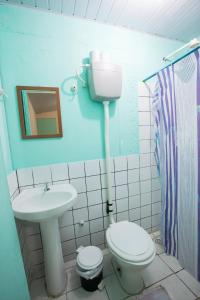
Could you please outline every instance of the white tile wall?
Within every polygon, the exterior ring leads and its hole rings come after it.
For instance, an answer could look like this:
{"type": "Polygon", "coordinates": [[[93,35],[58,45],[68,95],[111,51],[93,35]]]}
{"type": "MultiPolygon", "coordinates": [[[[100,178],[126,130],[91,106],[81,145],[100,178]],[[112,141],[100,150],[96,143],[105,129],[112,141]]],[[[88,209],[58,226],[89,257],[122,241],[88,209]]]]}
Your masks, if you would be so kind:
{"type": "Polygon", "coordinates": [[[76,237],[80,237],[82,236],[89,235],[90,231],[89,222],[85,222],[84,225],[78,224],[75,225],[75,233],[76,237]]]}
{"type": "Polygon", "coordinates": [[[144,193],[151,192],[151,180],[147,180],[145,181],[141,181],[140,184],[141,193],[144,193]]]}
{"type": "Polygon", "coordinates": [[[132,183],[128,185],[129,193],[130,196],[136,195],[140,194],[140,187],[139,182],[134,182],[136,183],[132,183]]]}
{"type": "Polygon", "coordinates": [[[83,221],[87,221],[88,219],[88,209],[86,208],[80,208],[82,209],[78,209],[74,210],[73,214],[74,220],[74,224],[79,223],[83,220],[83,221]]]}
{"type": "Polygon", "coordinates": [[[116,199],[121,199],[127,197],[128,197],[128,186],[126,185],[119,185],[121,186],[117,186],[116,189],[116,199]]]}
{"type": "Polygon", "coordinates": [[[103,230],[104,227],[103,224],[104,226],[103,222],[103,218],[98,218],[100,219],[95,219],[90,221],[90,232],[93,233],[103,230]]]}
{"type": "Polygon", "coordinates": [[[125,198],[117,200],[117,213],[125,211],[128,211],[128,198],[125,198]]]}
{"type": "Polygon", "coordinates": [[[87,207],[88,200],[87,199],[87,194],[85,193],[79,193],[78,196],[78,200],[76,204],[75,204],[73,208],[76,209],[80,208],[87,207]]]}
{"type": "Polygon", "coordinates": [[[72,180],[72,178],[84,177],[85,175],[84,166],[84,162],[75,162],[77,163],[73,163],[69,164],[69,176],[72,180]]]}
{"type": "Polygon", "coordinates": [[[132,155],[128,156],[128,169],[139,169],[139,156],[137,155],[132,155]]]}
{"type": "Polygon", "coordinates": [[[94,205],[102,203],[102,196],[100,188],[99,190],[91,191],[87,192],[88,202],[88,206],[94,205]]]}
{"type": "Polygon", "coordinates": [[[150,124],[150,112],[140,112],[139,115],[139,126],[143,125],[145,126],[149,126],[150,124]]]}
{"type": "Polygon", "coordinates": [[[89,209],[89,220],[95,219],[99,218],[103,216],[102,205],[103,204],[99,204],[99,205],[90,206],[89,209]]]}
{"type": "Polygon", "coordinates": [[[150,193],[145,193],[141,194],[141,206],[145,206],[146,205],[151,204],[151,193],[149,192],[150,193]]]}
{"type": "Polygon", "coordinates": [[[115,182],[116,186],[120,185],[124,185],[127,184],[128,178],[127,178],[128,176],[127,171],[123,171],[119,172],[116,172],[115,175],[115,182]]]}
{"type": "Polygon", "coordinates": [[[139,182],[139,169],[135,169],[131,170],[128,170],[128,183],[129,183],[139,182]]]}
{"type": "Polygon", "coordinates": [[[145,112],[149,112],[150,110],[150,102],[148,97],[140,97],[140,100],[138,104],[138,108],[140,112],[144,111],[145,112]]]}
{"type": "Polygon", "coordinates": [[[8,184],[9,189],[10,197],[12,197],[18,188],[18,185],[16,173],[14,170],[13,172],[12,172],[7,176],[8,184]]]}
{"type": "Polygon", "coordinates": [[[142,139],[150,139],[151,137],[151,133],[150,126],[140,126],[139,129],[139,138],[142,139]]]}
{"type": "Polygon", "coordinates": [[[17,174],[19,185],[20,187],[29,185],[33,185],[33,172],[31,168],[24,168],[26,169],[21,169],[17,170],[17,174]]]}
{"type": "Polygon", "coordinates": [[[129,196],[129,209],[131,209],[136,208],[141,206],[140,203],[140,195],[137,195],[133,196],[129,196]]]}
{"type": "MultiPolygon", "coordinates": [[[[106,211],[106,201],[105,160],[90,160],[92,161],[56,164],[48,166],[24,169],[20,169],[15,172],[11,173],[8,177],[11,199],[20,191],[26,188],[32,188],[38,184],[49,182],[56,184],[69,182],[77,189],[79,201],[73,208],[65,213],[59,220],[60,229],[64,259],[66,261],[75,258],[75,249],[81,245],[101,245],[102,248],[105,243],[105,230],[108,225],[108,219],[106,211]],[[81,225],[81,221],[85,222],[81,225]]],[[[157,229],[160,223],[161,200],[160,183],[154,157],[150,147],[150,133],[151,131],[148,93],[142,89],[142,97],[139,97],[139,118],[140,122],[139,126],[140,138],[140,155],[134,155],[116,157],[111,160],[112,182],[112,198],[114,201],[114,217],[117,221],[128,220],[133,221],[142,226],[149,231],[157,229]]],[[[40,233],[39,227],[20,225],[18,230],[20,235],[22,251],[28,276],[34,278],[43,276],[43,257],[40,233]]]]}
{"type": "Polygon", "coordinates": [[[51,166],[52,180],[55,181],[67,180],[69,178],[68,175],[68,168],[66,164],[56,164],[51,166]]]}
{"type": "Polygon", "coordinates": [[[101,189],[101,185],[100,176],[98,175],[96,176],[94,176],[86,177],[86,181],[87,189],[88,191],[92,191],[101,189]]]}
{"type": "Polygon", "coordinates": [[[79,178],[73,179],[70,180],[70,183],[74,186],[78,193],[86,192],[86,188],[85,179],[83,176],[83,178],[79,178]]]}
{"type": "Polygon", "coordinates": [[[86,176],[96,175],[100,174],[100,170],[99,166],[100,164],[99,160],[90,160],[92,161],[87,161],[85,162],[85,166],[86,176]]]}
{"type": "Polygon", "coordinates": [[[100,231],[102,232],[92,233],[91,236],[91,241],[92,245],[95,245],[96,246],[104,243],[104,231],[100,231]]]}
{"type": "Polygon", "coordinates": [[[116,157],[114,161],[115,172],[118,171],[128,170],[127,169],[127,158],[124,156],[120,157],[116,157]]]}
{"type": "Polygon", "coordinates": [[[138,96],[142,98],[144,97],[148,97],[149,99],[150,95],[150,91],[149,88],[145,83],[141,82],[139,82],[138,85],[138,96]]]}
{"type": "Polygon", "coordinates": [[[39,184],[43,183],[52,182],[50,167],[51,166],[43,166],[39,167],[35,167],[33,168],[33,172],[34,184],[39,184]]]}

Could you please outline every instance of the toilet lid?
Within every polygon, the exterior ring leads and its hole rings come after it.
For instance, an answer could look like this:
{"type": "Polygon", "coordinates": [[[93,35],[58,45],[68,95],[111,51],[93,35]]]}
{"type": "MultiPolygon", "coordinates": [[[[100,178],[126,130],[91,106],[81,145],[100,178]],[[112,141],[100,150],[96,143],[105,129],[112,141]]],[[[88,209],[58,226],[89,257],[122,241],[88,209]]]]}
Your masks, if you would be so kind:
{"type": "Polygon", "coordinates": [[[109,239],[109,241],[108,241],[114,252],[118,253],[120,255],[136,260],[140,260],[139,257],[143,257],[143,260],[146,255],[144,254],[147,254],[147,259],[149,255],[149,251],[152,247],[153,242],[152,241],[148,233],[142,228],[136,224],[126,221],[121,222],[112,224],[111,225],[108,230],[107,235],[109,239]]]}
{"type": "Polygon", "coordinates": [[[85,270],[90,270],[97,267],[101,264],[103,260],[103,256],[102,252],[98,247],[92,246],[87,246],[80,251],[77,257],[77,262],[79,266],[80,267],[85,270]]]}

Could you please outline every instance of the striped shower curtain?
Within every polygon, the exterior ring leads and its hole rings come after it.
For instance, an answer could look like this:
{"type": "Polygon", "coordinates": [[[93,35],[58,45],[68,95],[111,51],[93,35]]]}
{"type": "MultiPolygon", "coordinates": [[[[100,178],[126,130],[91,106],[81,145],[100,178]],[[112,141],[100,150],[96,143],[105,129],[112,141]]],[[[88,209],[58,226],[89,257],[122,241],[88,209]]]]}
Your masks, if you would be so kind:
{"type": "Polygon", "coordinates": [[[166,253],[177,257],[183,267],[200,280],[200,50],[196,51],[174,64],[157,73],[156,86],[152,100],[152,109],[154,118],[155,136],[155,155],[161,178],[162,206],[161,234],[164,247],[166,253]]]}

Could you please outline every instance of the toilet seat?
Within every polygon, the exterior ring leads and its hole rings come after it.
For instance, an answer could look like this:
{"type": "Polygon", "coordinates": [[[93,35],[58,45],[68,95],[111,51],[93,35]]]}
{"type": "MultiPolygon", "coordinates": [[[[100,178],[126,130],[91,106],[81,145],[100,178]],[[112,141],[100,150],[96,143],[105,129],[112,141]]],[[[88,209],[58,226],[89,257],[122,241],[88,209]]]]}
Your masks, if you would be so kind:
{"type": "Polygon", "coordinates": [[[110,225],[106,232],[107,241],[108,245],[113,253],[123,260],[127,262],[138,264],[146,263],[147,261],[152,259],[155,254],[155,249],[154,244],[150,236],[143,228],[136,224],[131,222],[125,221],[120,222],[116,223],[110,225]]]}

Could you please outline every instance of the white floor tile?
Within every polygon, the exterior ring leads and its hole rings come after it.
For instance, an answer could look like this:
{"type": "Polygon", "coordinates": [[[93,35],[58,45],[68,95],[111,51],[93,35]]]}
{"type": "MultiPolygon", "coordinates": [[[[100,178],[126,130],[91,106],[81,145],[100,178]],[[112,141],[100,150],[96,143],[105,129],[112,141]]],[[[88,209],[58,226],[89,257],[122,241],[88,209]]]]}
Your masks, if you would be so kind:
{"type": "Polygon", "coordinates": [[[143,277],[146,288],[147,287],[163,279],[173,273],[168,267],[159,257],[160,256],[156,256],[154,260],[143,272],[143,277]]]}
{"type": "Polygon", "coordinates": [[[159,254],[165,253],[164,252],[164,250],[162,245],[158,244],[156,244],[156,253],[159,254]]]}
{"type": "Polygon", "coordinates": [[[38,280],[34,280],[31,285],[30,291],[31,297],[32,300],[47,300],[48,298],[45,288],[44,279],[36,279],[38,280]]]}
{"type": "Polygon", "coordinates": [[[67,291],[69,291],[79,288],[81,285],[80,281],[80,277],[77,273],[75,267],[74,268],[68,269],[67,270],[67,291]]]}
{"type": "Polygon", "coordinates": [[[69,269],[74,268],[76,264],[76,259],[72,259],[74,260],[70,260],[66,262],[65,263],[64,265],[66,266],[64,266],[66,270],[69,269]]]}
{"type": "Polygon", "coordinates": [[[156,251],[157,254],[159,255],[163,253],[164,253],[164,249],[162,245],[158,243],[155,243],[156,251]]]}
{"type": "MultiPolygon", "coordinates": [[[[160,286],[155,286],[157,287],[152,287],[144,290],[141,294],[137,296],[137,300],[150,300],[148,299],[155,300],[170,300],[169,296],[165,288],[160,286]]],[[[129,299],[131,300],[131,298],[129,299]]]]}
{"type": "Polygon", "coordinates": [[[153,231],[152,235],[155,239],[160,238],[160,231],[159,230],[154,232],[153,231]]]}
{"type": "Polygon", "coordinates": [[[68,295],[64,294],[58,297],[54,298],[51,297],[47,299],[49,300],[67,300],[67,296],[68,295]]]}
{"type": "Polygon", "coordinates": [[[183,270],[179,272],[178,271],[177,275],[184,283],[196,296],[200,297],[200,284],[191,274],[190,275],[187,271],[183,270]]]}
{"type": "Polygon", "coordinates": [[[172,300],[195,300],[196,298],[192,293],[183,283],[176,275],[172,275],[156,284],[157,285],[163,286],[165,288],[169,295],[172,300]]]}
{"type": "Polygon", "coordinates": [[[103,274],[104,278],[108,276],[113,274],[114,272],[111,261],[112,257],[112,255],[110,254],[106,254],[108,255],[104,255],[103,262],[103,274]]]}
{"type": "Polygon", "coordinates": [[[120,300],[124,299],[128,297],[128,294],[122,289],[118,280],[116,276],[113,273],[113,275],[106,277],[104,280],[105,285],[108,296],[110,300],[120,300]]]}
{"type": "Polygon", "coordinates": [[[89,299],[94,300],[108,300],[108,298],[105,290],[92,292],[88,292],[83,289],[84,288],[79,288],[67,294],[67,299],[70,300],[81,300],[79,299],[85,300],[89,299]]]}
{"type": "Polygon", "coordinates": [[[175,257],[168,255],[167,256],[164,252],[164,254],[161,254],[160,257],[170,268],[171,269],[175,272],[177,272],[181,270],[182,270],[182,268],[179,263],[177,259],[175,257]]]}
{"type": "Polygon", "coordinates": [[[138,296],[131,296],[129,297],[124,299],[129,300],[139,300],[138,296]]]}

